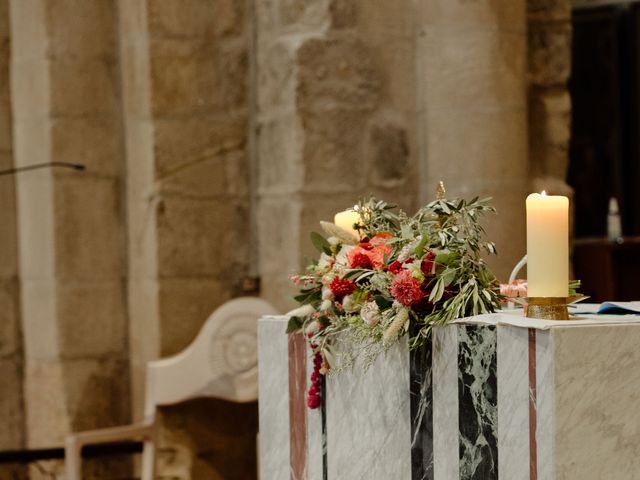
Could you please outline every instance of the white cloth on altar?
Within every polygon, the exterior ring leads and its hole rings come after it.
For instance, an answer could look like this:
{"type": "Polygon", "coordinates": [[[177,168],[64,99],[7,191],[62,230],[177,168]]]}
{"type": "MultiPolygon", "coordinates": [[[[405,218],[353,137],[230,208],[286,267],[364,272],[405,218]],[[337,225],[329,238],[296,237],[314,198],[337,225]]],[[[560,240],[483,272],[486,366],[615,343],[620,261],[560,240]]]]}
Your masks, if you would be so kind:
{"type": "Polygon", "coordinates": [[[524,328],[532,328],[542,330],[546,330],[554,327],[596,325],[608,325],[621,324],[640,323],[640,315],[636,314],[622,315],[604,315],[595,313],[600,308],[600,304],[579,304],[580,312],[595,312],[593,313],[581,313],[571,316],[571,320],[545,320],[525,317],[522,309],[503,310],[499,312],[468,317],[455,320],[450,323],[459,324],[482,325],[507,325],[524,328]]]}

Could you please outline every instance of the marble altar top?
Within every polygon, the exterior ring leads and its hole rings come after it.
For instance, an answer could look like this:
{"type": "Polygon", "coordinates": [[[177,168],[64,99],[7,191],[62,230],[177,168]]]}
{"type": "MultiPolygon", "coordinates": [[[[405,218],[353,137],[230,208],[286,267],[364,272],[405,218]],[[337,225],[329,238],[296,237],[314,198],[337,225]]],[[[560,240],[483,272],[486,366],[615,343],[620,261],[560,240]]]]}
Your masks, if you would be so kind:
{"type": "Polygon", "coordinates": [[[499,312],[474,316],[455,320],[450,323],[478,325],[507,325],[525,328],[532,328],[540,330],[546,330],[557,327],[579,326],[608,325],[627,324],[640,323],[640,315],[614,315],[592,314],[583,313],[572,315],[570,320],[549,320],[530,318],[525,317],[522,309],[512,309],[499,312]]]}

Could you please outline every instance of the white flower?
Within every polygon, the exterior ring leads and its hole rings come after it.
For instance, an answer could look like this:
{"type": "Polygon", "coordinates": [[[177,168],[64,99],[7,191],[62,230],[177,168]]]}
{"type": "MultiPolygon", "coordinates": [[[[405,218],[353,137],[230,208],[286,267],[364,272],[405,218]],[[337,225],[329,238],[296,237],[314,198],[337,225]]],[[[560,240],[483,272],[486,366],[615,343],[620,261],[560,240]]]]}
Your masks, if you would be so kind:
{"type": "Polygon", "coordinates": [[[342,242],[341,241],[340,239],[334,236],[331,236],[327,238],[328,243],[333,246],[337,245],[342,242]]]}
{"type": "Polygon", "coordinates": [[[331,266],[332,257],[324,253],[321,253],[321,254],[318,261],[318,267],[323,270],[326,269],[330,268],[331,266]]]}
{"type": "Polygon", "coordinates": [[[374,302],[366,302],[363,306],[360,313],[362,319],[366,323],[371,327],[375,327],[379,323],[380,319],[380,314],[378,305],[374,302]]]}
{"type": "Polygon", "coordinates": [[[335,262],[336,266],[349,267],[348,260],[348,254],[356,247],[349,245],[344,245],[336,256],[335,262]]]}
{"type": "Polygon", "coordinates": [[[320,308],[319,310],[325,312],[323,311],[327,311],[332,308],[333,303],[332,300],[326,299],[321,303],[320,308]]]}
{"type": "Polygon", "coordinates": [[[350,313],[355,312],[359,309],[359,305],[354,301],[352,295],[348,295],[344,297],[342,304],[345,311],[345,312],[350,313]]]}
{"type": "Polygon", "coordinates": [[[312,335],[318,332],[319,330],[319,326],[318,322],[314,320],[315,321],[310,322],[306,328],[305,333],[308,335],[312,335]]]}
{"type": "Polygon", "coordinates": [[[333,292],[332,291],[329,287],[323,287],[322,290],[322,300],[333,300],[334,296],[333,292]]]}
{"type": "Polygon", "coordinates": [[[414,248],[411,243],[402,248],[398,255],[397,259],[400,263],[404,263],[406,260],[410,258],[414,248]]]}
{"type": "Polygon", "coordinates": [[[311,305],[307,304],[290,311],[286,314],[287,316],[292,317],[305,317],[310,315],[314,313],[314,309],[311,305]]]}

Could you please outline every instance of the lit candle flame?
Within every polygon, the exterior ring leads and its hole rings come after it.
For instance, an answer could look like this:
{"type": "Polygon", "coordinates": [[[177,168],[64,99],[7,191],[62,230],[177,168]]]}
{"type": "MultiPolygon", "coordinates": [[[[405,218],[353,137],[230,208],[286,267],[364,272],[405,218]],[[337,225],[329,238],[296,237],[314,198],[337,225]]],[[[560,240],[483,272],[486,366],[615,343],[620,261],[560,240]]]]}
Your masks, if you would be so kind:
{"type": "Polygon", "coordinates": [[[542,196],[547,196],[546,190],[543,190],[541,193],[542,196]]]}

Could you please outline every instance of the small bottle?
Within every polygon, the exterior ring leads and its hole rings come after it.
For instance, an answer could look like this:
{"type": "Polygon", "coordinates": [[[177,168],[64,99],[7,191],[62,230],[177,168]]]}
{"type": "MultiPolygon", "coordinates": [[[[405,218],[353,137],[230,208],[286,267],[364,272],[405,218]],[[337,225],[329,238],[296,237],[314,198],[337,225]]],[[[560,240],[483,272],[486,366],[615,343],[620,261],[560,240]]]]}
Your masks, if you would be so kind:
{"type": "Polygon", "coordinates": [[[622,238],[621,218],[620,217],[618,203],[617,199],[614,197],[610,197],[609,204],[607,220],[607,233],[608,239],[612,242],[620,242],[622,238]]]}

